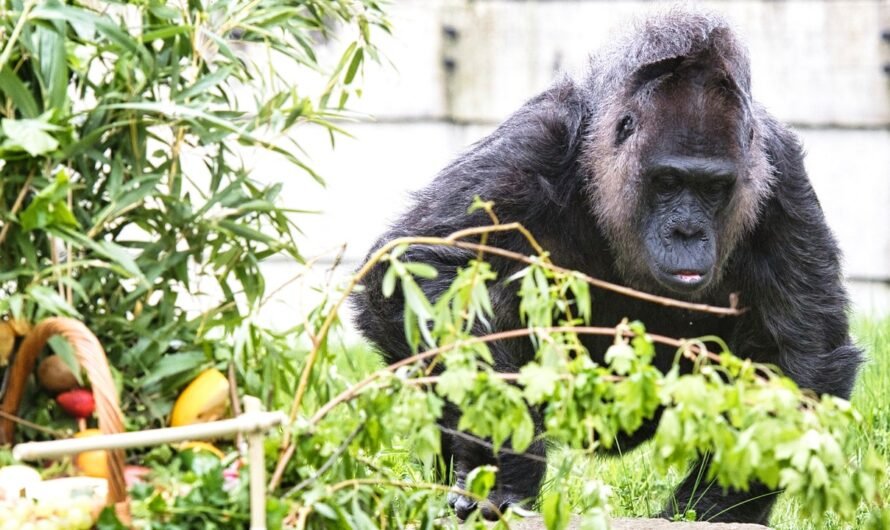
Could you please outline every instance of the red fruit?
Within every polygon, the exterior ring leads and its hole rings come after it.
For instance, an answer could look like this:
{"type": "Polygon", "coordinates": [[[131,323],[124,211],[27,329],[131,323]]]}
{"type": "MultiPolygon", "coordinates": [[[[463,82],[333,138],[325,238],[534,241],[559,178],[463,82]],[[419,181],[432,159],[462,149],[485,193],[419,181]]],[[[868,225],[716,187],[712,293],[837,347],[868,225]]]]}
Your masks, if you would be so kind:
{"type": "Polygon", "coordinates": [[[84,419],[90,417],[93,413],[95,409],[95,401],[91,391],[83,388],[76,388],[60,394],[55,399],[63,409],[70,415],[79,419],[84,419]]]}

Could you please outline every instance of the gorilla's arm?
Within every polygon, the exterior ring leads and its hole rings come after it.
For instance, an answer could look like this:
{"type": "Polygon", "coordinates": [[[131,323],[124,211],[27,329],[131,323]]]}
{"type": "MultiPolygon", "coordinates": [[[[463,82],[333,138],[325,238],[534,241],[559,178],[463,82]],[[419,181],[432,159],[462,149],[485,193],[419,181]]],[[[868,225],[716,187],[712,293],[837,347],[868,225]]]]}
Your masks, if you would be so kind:
{"type": "MultiPolygon", "coordinates": [[[[468,216],[467,211],[475,196],[495,203],[495,211],[502,222],[520,221],[536,235],[551,240],[565,236],[557,235],[572,201],[577,200],[579,181],[575,165],[584,114],[581,94],[573,82],[565,80],[531,100],[489,136],[477,143],[439,174],[430,185],[416,194],[415,204],[371,249],[372,254],[388,241],[405,236],[445,236],[463,228],[491,224],[486,213],[478,211],[468,216]]],[[[501,469],[495,489],[488,495],[491,504],[503,510],[508,505],[535,498],[546,470],[543,443],[538,439],[523,456],[505,453],[494,456],[486,446],[475,443],[469,438],[442,433],[443,460],[454,473],[457,484],[462,487],[466,473],[478,465],[492,464],[501,469]]],[[[404,298],[398,290],[388,299],[381,294],[381,287],[386,265],[373,267],[362,283],[365,290],[352,295],[356,325],[384,354],[389,362],[409,356],[412,352],[406,340],[403,325],[404,298]]],[[[418,283],[430,301],[435,301],[451,284],[459,268],[475,257],[473,252],[451,247],[414,245],[399,259],[426,263],[436,268],[439,275],[434,279],[418,279],[418,283]]],[[[515,295],[502,283],[490,286],[493,305],[499,309],[492,325],[500,329],[521,327],[515,295]]],[[[534,354],[529,345],[491,343],[490,348],[500,370],[514,371],[534,354]]],[[[527,253],[532,250],[519,233],[497,233],[489,238],[489,244],[527,253]]],[[[460,517],[464,518],[477,506],[474,500],[454,494],[449,500],[460,517]]],[[[518,264],[487,257],[501,279],[507,277],[518,264]]],[[[451,428],[457,424],[460,413],[454,406],[447,406],[442,419],[444,425],[451,428]]],[[[485,505],[482,513],[491,520],[497,515],[485,505]]],[[[478,324],[473,332],[480,334],[486,332],[478,324]]]]}
{"type": "MultiPolygon", "coordinates": [[[[388,241],[403,236],[445,236],[463,228],[491,224],[485,212],[466,213],[475,196],[495,202],[495,210],[502,222],[520,221],[537,235],[554,230],[557,218],[577,188],[575,161],[584,113],[581,94],[574,82],[563,80],[528,102],[490,135],[477,143],[440,173],[430,185],[416,193],[414,206],[372,247],[371,254],[388,241]]],[[[377,266],[363,280],[364,291],[353,295],[352,302],[356,310],[356,323],[363,334],[377,344],[390,361],[410,355],[403,331],[403,299],[398,292],[388,299],[381,294],[381,285],[386,266],[377,266]]],[[[432,302],[450,285],[458,269],[474,257],[474,253],[460,249],[437,246],[412,246],[400,259],[428,263],[439,271],[435,280],[417,280],[427,296],[432,302]]],[[[505,233],[489,238],[492,244],[523,252],[531,251],[519,234],[505,233]]],[[[496,269],[508,264],[492,260],[496,269]]]]}
{"type": "Polygon", "coordinates": [[[739,324],[736,345],[738,355],[777,360],[780,368],[803,388],[848,398],[861,360],[860,351],[852,345],[848,335],[847,300],[842,281],[839,249],[826,223],[819,203],[805,172],[802,149],[794,135],[776,121],[768,120],[765,127],[769,133],[768,148],[775,175],[774,194],[764,207],[760,220],[749,242],[750,247],[737,254],[741,257],[740,269],[747,278],[741,287],[744,304],[753,310],[739,324]]]}

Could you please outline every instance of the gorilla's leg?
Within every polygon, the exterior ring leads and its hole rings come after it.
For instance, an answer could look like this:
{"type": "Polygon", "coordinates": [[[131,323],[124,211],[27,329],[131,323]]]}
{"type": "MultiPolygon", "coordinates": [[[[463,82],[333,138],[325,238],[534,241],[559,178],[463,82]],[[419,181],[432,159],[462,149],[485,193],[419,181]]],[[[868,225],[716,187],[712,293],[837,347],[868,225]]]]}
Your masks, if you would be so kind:
{"type": "Polygon", "coordinates": [[[731,489],[725,490],[714,481],[707,480],[707,471],[710,461],[710,457],[704,457],[695,462],[685,479],[677,488],[661,516],[670,519],[676,514],[681,514],[694,509],[697,520],[713,522],[733,522],[767,524],[771,509],[775,502],[779,492],[771,490],[760,482],[752,482],[747,491],[731,489]]]}
{"type": "Polygon", "coordinates": [[[475,499],[463,495],[455,494],[449,495],[449,503],[460,519],[466,519],[473,510],[479,508],[486,519],[497,520],[497,514],[493,507],[502,512],[512,505],[518,505],[528,507],[535,501],[546,472],[545,442],[537,438],[524,453],[515,453],[508,444],[498,452],[494,452],[491,442],[457,430],[452,426],[456,426],[461,412],[451,404],[447,404],[442,419],[442,442],[443,456],[456,487],[465,490],[467,475],[478,466],[491,465],[498,468],[495,486],[489,494],[487,503],[480,506],[475,499]]]}

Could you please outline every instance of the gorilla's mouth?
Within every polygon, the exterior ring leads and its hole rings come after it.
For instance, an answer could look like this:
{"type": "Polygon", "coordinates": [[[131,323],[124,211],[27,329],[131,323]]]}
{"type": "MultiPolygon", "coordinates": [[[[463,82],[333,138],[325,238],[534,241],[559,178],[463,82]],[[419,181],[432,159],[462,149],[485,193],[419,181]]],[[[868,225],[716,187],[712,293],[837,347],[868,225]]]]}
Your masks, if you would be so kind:
{"type": "Polygon", "coordinates": [[[683,269],[667,270],[663,268],[658,268],[656,275],[656,279],[664,286],[673,291],[681,293],[691,293],[699,290],[703,288],[709,283],[711,276],[710,270],[688,269],[683,269]]]}
{"type": "Polygon", "coordinates": [[[684,271],[686,270],[674,273],[674,277],[678,280],[684,283],[693,284],[699,283],[702,279],[703,275],[694,271],[684,271]]]}

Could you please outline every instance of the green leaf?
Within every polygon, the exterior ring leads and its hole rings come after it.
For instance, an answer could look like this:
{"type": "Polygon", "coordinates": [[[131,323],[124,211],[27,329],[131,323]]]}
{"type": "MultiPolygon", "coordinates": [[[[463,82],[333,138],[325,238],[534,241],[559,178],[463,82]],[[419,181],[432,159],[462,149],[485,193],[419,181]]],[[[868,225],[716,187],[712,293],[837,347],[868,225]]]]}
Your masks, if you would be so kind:
{"type": "Polygon", "coordinates": [[[351,84],[355,76],[357,71],[363,60],[364,54],[363,48],[359,47],[355,52],[346,73],[344,80],[345,85],[351,84]]]}
{"type": "Polygon", "coordinates": [[[463,368],[457,369],[453,368],[445,371],[439,378],[436,388],[438,394],[446,398],[453,403],[457,404],[461,404],[468,392],[474,385],[477,373],[475,370],[463,368]]]}
{"type": "Polygon", "coordinates": [[[535,431],[534,422],[529,414],[525,412],[519,421],[515,424],[511,440],[512,448],[518,452],[523,452],[530,446],[534,439],[535,431]]]}
{"type": "Polygon", "coordinates": [[[435,279],[438,275],[438,271],[432,266],[426,263],[414,262],[407,262],[403,264],[407,271],[416,276],[426,279],[435,279]]]}
{"type": "Polygon", "coordinates": [[[63,227],[76,227],[80,225],[67,205],[67,194],[69,190],[69,179],[67,171],[63,169],[56,173],[54,181],[38,192],[26,209],[20,214],[20,220],[23,230],[28,231],[52,226],[63,227]]]}
{"type": "Polygon", "coordinates": [[[146,64],[151,64],[152,60],[150,55],[145,47],[117,25],[106,15],[100,15],[83,8],[46,2],[41,4],[31,12],[31,17],[36,19],[53,20],[71,23],[80,32],[85,35],[92,31],[97,31],[111,42],[138,57],[146,64]]]}
{"type": "Polygon", "coordinates": [[[33,285],[27,289],[27,293],[40,307],[43,311],[52,315],[80,318],[78,311],[73,307],[61,296],[54,290],[48,287],[40,285],[33,285]]]}
{"type": "Polygon", "coordinates": [[[150,386],[168,377],[190,371],[196,370],[204,364],[207,360],[205,355],[201,352],[184,352],[182,353],[167,354],[153,367],[152,372],[140,381],[139,386],[145,387],[150,386]]]}
{"type": "Polygon", "coordinates": [[[485,465],[474,468],[466,477],[466,490],[479,498],[486,498],[491,490],[494,486],[496,477],[497,467],[490,465],[485,465]]]}
{"type": "Polygon", "coordinates": [[[614,344],[607,349],[604,361],[608,363],[616,374],[623,375],[629,373],[636,358],[635,350],[629,345],[623,342],[618,344],[614,344]]]}
{"type": "Polygon", "coordinates": [[[37,44],[36,52],[39,68],[41,85],[44,93],[44,105],[47,110],[51,109],[64,110],[67,106],[68,76],[67,59],[65,47],[64,25],[58,22],[47,25],[40,25],[35,28],[35,35],[37,44]]]}
{"type": "Polygon", "coordinates": [[[47,341],[55,354],[59,356],[72,373],[79,385],[83,385],[82,373],[80,364],[77,359],[74,351],[70,343],[60,335],[53,335],[47,341]]]}
{"type": "Polygon", "coordinates": [[[0,91],[6,94],[12,102],[15,108],[20,114],[26,118],[37,118],[40,112],[36,103],[31,93],[18,77],[6,65],[0,72],[0,91]]]}
{"type": "Polygon", "coordinates": [[[194,84],[176,95],[176,101],[185,101],[192,97],[205,94],[209,92],[232,75],[234,68],[230,66],[223,66],[209,74],[199,77],[194,84]]]}
{"type": "Polygon", "coordinates": [[[54,151],[58,148],[59,142],[48,132],[60,130],[60,127],[47,123],[45,116],[40,118],[15,120],[4,118],[0,124],[6,139],[1,147],[10,150],[22,150],[35,157],[54,151]]]}
{"type": "Polygon", "coordinates": [[[545,367],[535,363],[530,363],[521,368],[519,382],[524,388],[524,394],[529,403],[534,404],[540,403],[553,394],[560,376],[553,368],[545,367]]]}
{"type": "Polygon", "coordinates": [[[545,526],[548,530],[563,530],[567,528],[570,520],[570,508],[568,503],[564,496],[558,491],[551,491],[545,495],[542,504],[542,510],[545,526]]]}
{"type": "Polygon", "coordinates": [[[382,294],[387,298],[391,297],[395,290],[396,284],[397,284],[398,276],[396,269],[393,267],[389,267],[386,271],[382,283],[382,294]]]}

